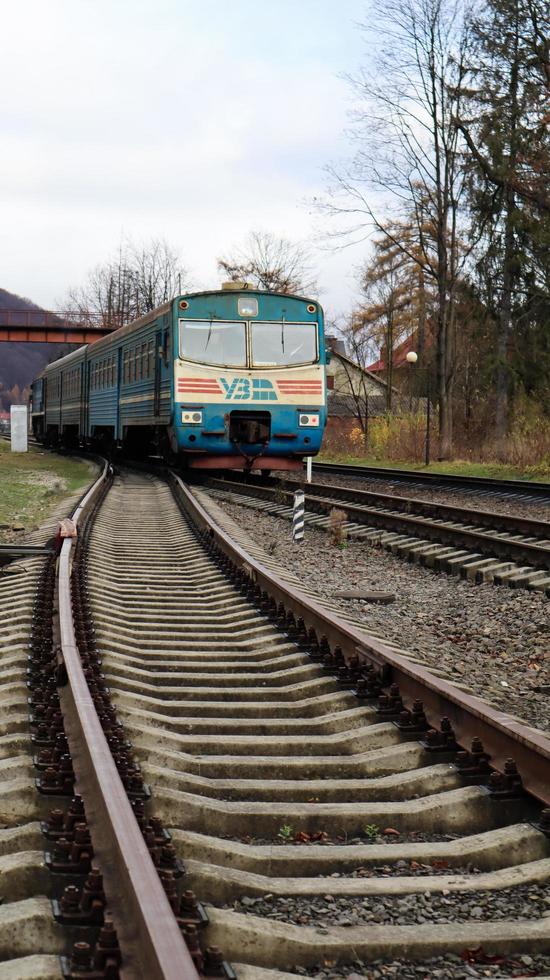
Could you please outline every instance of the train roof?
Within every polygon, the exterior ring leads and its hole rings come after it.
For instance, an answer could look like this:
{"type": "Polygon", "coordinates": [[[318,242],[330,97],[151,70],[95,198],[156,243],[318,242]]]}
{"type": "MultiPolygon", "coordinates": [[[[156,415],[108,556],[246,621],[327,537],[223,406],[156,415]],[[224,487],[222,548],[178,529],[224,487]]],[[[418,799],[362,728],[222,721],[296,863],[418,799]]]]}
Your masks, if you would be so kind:
{"type": "Polygon", "coordinates": [[[120,327],[91,344],[85,345],[46,366],[38,377],[44,377],[53,370],[66,366],[89,347],[93,352],[100,351],[112,343],[113,338],[120,339],[139,327],[144,326],[170,311],[174,302],[185,299],[213,296],[223,296],[240,293],[276,296],[286,299],[290,298],[308,303],[315,303],[322,312],[322,308],[317,300],[311,298],[293,294],[264,290],[245,286],[239,287],[236,283],[234,288],[223,288],[216,290],[205,290],[189,293],[182,293],[138,318],[120,327]]]}
{"type": "Polygon", "coordinates": [[[38,375],[36,380],[47,375],[53,371],[60,368],[64,368],[69,365],[74,361],[78,360],[79,356],[82,356],[88,345],[83,345],[75,350],[47,364],[39,375],[38,375]]]}

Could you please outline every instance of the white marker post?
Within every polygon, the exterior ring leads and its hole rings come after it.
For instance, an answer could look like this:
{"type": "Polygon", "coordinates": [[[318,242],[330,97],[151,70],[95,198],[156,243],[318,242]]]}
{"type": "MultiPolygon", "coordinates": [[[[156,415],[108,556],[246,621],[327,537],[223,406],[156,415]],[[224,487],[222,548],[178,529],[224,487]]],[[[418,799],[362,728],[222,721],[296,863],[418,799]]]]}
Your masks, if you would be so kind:
{"type": "Polygon", "coordinates": [[[292,536],[294,543],[298,543],[303,540],[304,536],[305,495],[303,490],[298,490],[294,493],[292,536]]]}
{"type": "Polygon", "coordinates": [[[27,424],[27,407],[24,405],[12,405],[10,409],[11,435],[11,452],[28,452],[27,424]]]}
{"type": "Polygon", "coordinates": [[[312,480],[312,457],[306,457],[306,482],[311,484],[312,480]]]}

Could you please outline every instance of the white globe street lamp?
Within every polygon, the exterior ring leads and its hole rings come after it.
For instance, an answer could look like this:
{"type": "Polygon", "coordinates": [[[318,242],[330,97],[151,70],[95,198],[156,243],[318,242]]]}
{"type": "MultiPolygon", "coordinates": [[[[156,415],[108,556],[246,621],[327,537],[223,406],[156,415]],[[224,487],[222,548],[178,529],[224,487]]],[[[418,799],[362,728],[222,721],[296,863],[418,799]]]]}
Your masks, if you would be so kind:
{"type": "MultiPolygon", "coordinates": [[[[430,461],[430,393],[429,374],[427,375],[426,392],[426,423],[425,446],[425,465],[428,466],[430,461]]],[[[408,364],[412,365],[416,364],[418,360],[418,354],[414,351],[409,351],[406,356],[406,360],[408,364]]],[[[410,385],[411,395],[411,411],[412,409],[412,384],[410,385]]]]}

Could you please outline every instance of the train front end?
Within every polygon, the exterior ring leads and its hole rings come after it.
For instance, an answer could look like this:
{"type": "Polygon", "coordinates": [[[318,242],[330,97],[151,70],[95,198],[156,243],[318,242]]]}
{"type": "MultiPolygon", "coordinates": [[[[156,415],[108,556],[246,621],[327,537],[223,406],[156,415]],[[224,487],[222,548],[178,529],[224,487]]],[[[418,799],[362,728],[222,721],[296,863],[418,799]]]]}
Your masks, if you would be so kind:
{"type": "Polygon", "coordinates": [[[326,402],[325,353],[322,308],[315,301],[299,297],[247,289],[235,284],[228,284],[223,290],[180,297],[174,301],[174,401],[173,448],[193,468],[261,470],[301,468],[303,457],[318,454],[326,421],[326,402]]]}

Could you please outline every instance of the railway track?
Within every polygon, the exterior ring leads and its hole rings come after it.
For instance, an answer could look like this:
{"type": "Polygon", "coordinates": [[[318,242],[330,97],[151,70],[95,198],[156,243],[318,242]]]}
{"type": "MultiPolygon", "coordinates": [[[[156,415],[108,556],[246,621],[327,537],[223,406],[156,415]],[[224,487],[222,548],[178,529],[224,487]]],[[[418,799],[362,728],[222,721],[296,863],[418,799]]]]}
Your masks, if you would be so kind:
{"type": "Polygon", "coordinates": [[[172,490],[158,477],[123,471],[92,521],[80,567],[106,681],[145,782],[152,789],[151,809],[169,831],[177,856],[185,864],[185,888],[197,894],[205,923],[202,944],[218,946],[240,977],[267,970],[332,973],[366,971],[374,960],[394,961],[405,977],[410,964],[431,976],[437,956],[450,976],[476,976],[474,964],[500,955],[499,976],[519,974],[525,956],[533,966],[550,969],[550,920],[545,917],[550,854],[547,836],[536,826],[541,811],[521,789],[508,757],[515,755],[526,786],[548,804],[549,740],[465,695],[296,592],[221,531],[210,526],[201,490],[193,496],[174,476],[172,490]],[[468,746],[476,733],[484,740],[455,764],[454,738],[468,746]],[[425,707],[404,715],[400,696],[411,705],[422,693],[425,707]],[[425,736],[429,724],[439,724],[442,714],[452,719],[438,735],[425,736]],[[400,910],[399,920],[385,926],[392,904],[400,910]]]}
{"type": "Polygon", "coordinates": [[[314,462],[314,472],[321,474],[357,477],[364,480],[379,480],[401,486],[405,484],[412,488],[440,490],[449,488],[480,497],[508,496],[523,501],[550,501],[550,484],[528,480],[501,479],[430,473],[412,470],[403,470],[381,467],[314,462]]]}
{"type": "MultiPolygon", "coordinates": [[[[46,611],[53,595],[52,564],[38,556],[26,561],[36,572],[25,598],[23,639],[14,664],[15,690],[4,677],[2,744],[8,758],[2,780],[4,888],[10,899],[0,910],[3,941],[0,977],[60,977],[58,953],[68,954],[67,977],[89,976],[77,965],[90,957],[103,969],[93,977],[219,977],[276,978],[273,973],[412,977],[541,976],[550,971],[549,812],[540,809],[550,804],[550,740],[440,679],[305,594],[225,516],[222,530],[208,514],[217,510],[203,490],[190,491],[180,480],[124,470],[112,482],[107,471],[76,512],[82,526],[76,549],[69,538],[60,556],[58,585],[59,625],[54,617],[50,639],[46,611]],[[29,667],[34,734],[50,745],[34,746],[39,778],[50,784],[57,813],[47,824],[53,858],[88,852],[94,872],[69,878],[75,890],[65,893],[66,911],[86,904],[102,873],[104,890],[93,925],[54,923],[49,897],[64,894],[67,878],[45,880],[38,821],[52,806],[35,792],[30,754],[17,758],[28,693],[20,677],[36,597],[29,667]],[[68,744],[60,754],[49,756],[52,732],[68,744]],[[8,858],[26,872],[13,875],[8,858]],[[61,781],[70,795],[58,796],[61,781]]],[[[0,576],[0,611],[8,624],[13,572],[0,576]]]]}
{"type": "MultiPolygon", "coordinates": [[[[321,528],[330,526],[330,512],[335,508],[342,512],[347,535],[355,540],[371,542],[409,560],[437,570],[461,575],[478,582],[486,581],[550,593],[550,523],[530,517],[496,513],[407,497],[383,494],[360,489],[321,483],[306,484],[306,522],[321,528]]],[[[291,484],[279,484],[274,480],[267,486],[252,480],[245,481],[233,478],[211,479],[206,483],[217,495],[288,518],[292,516],[293,488],[291,484]]]]}

